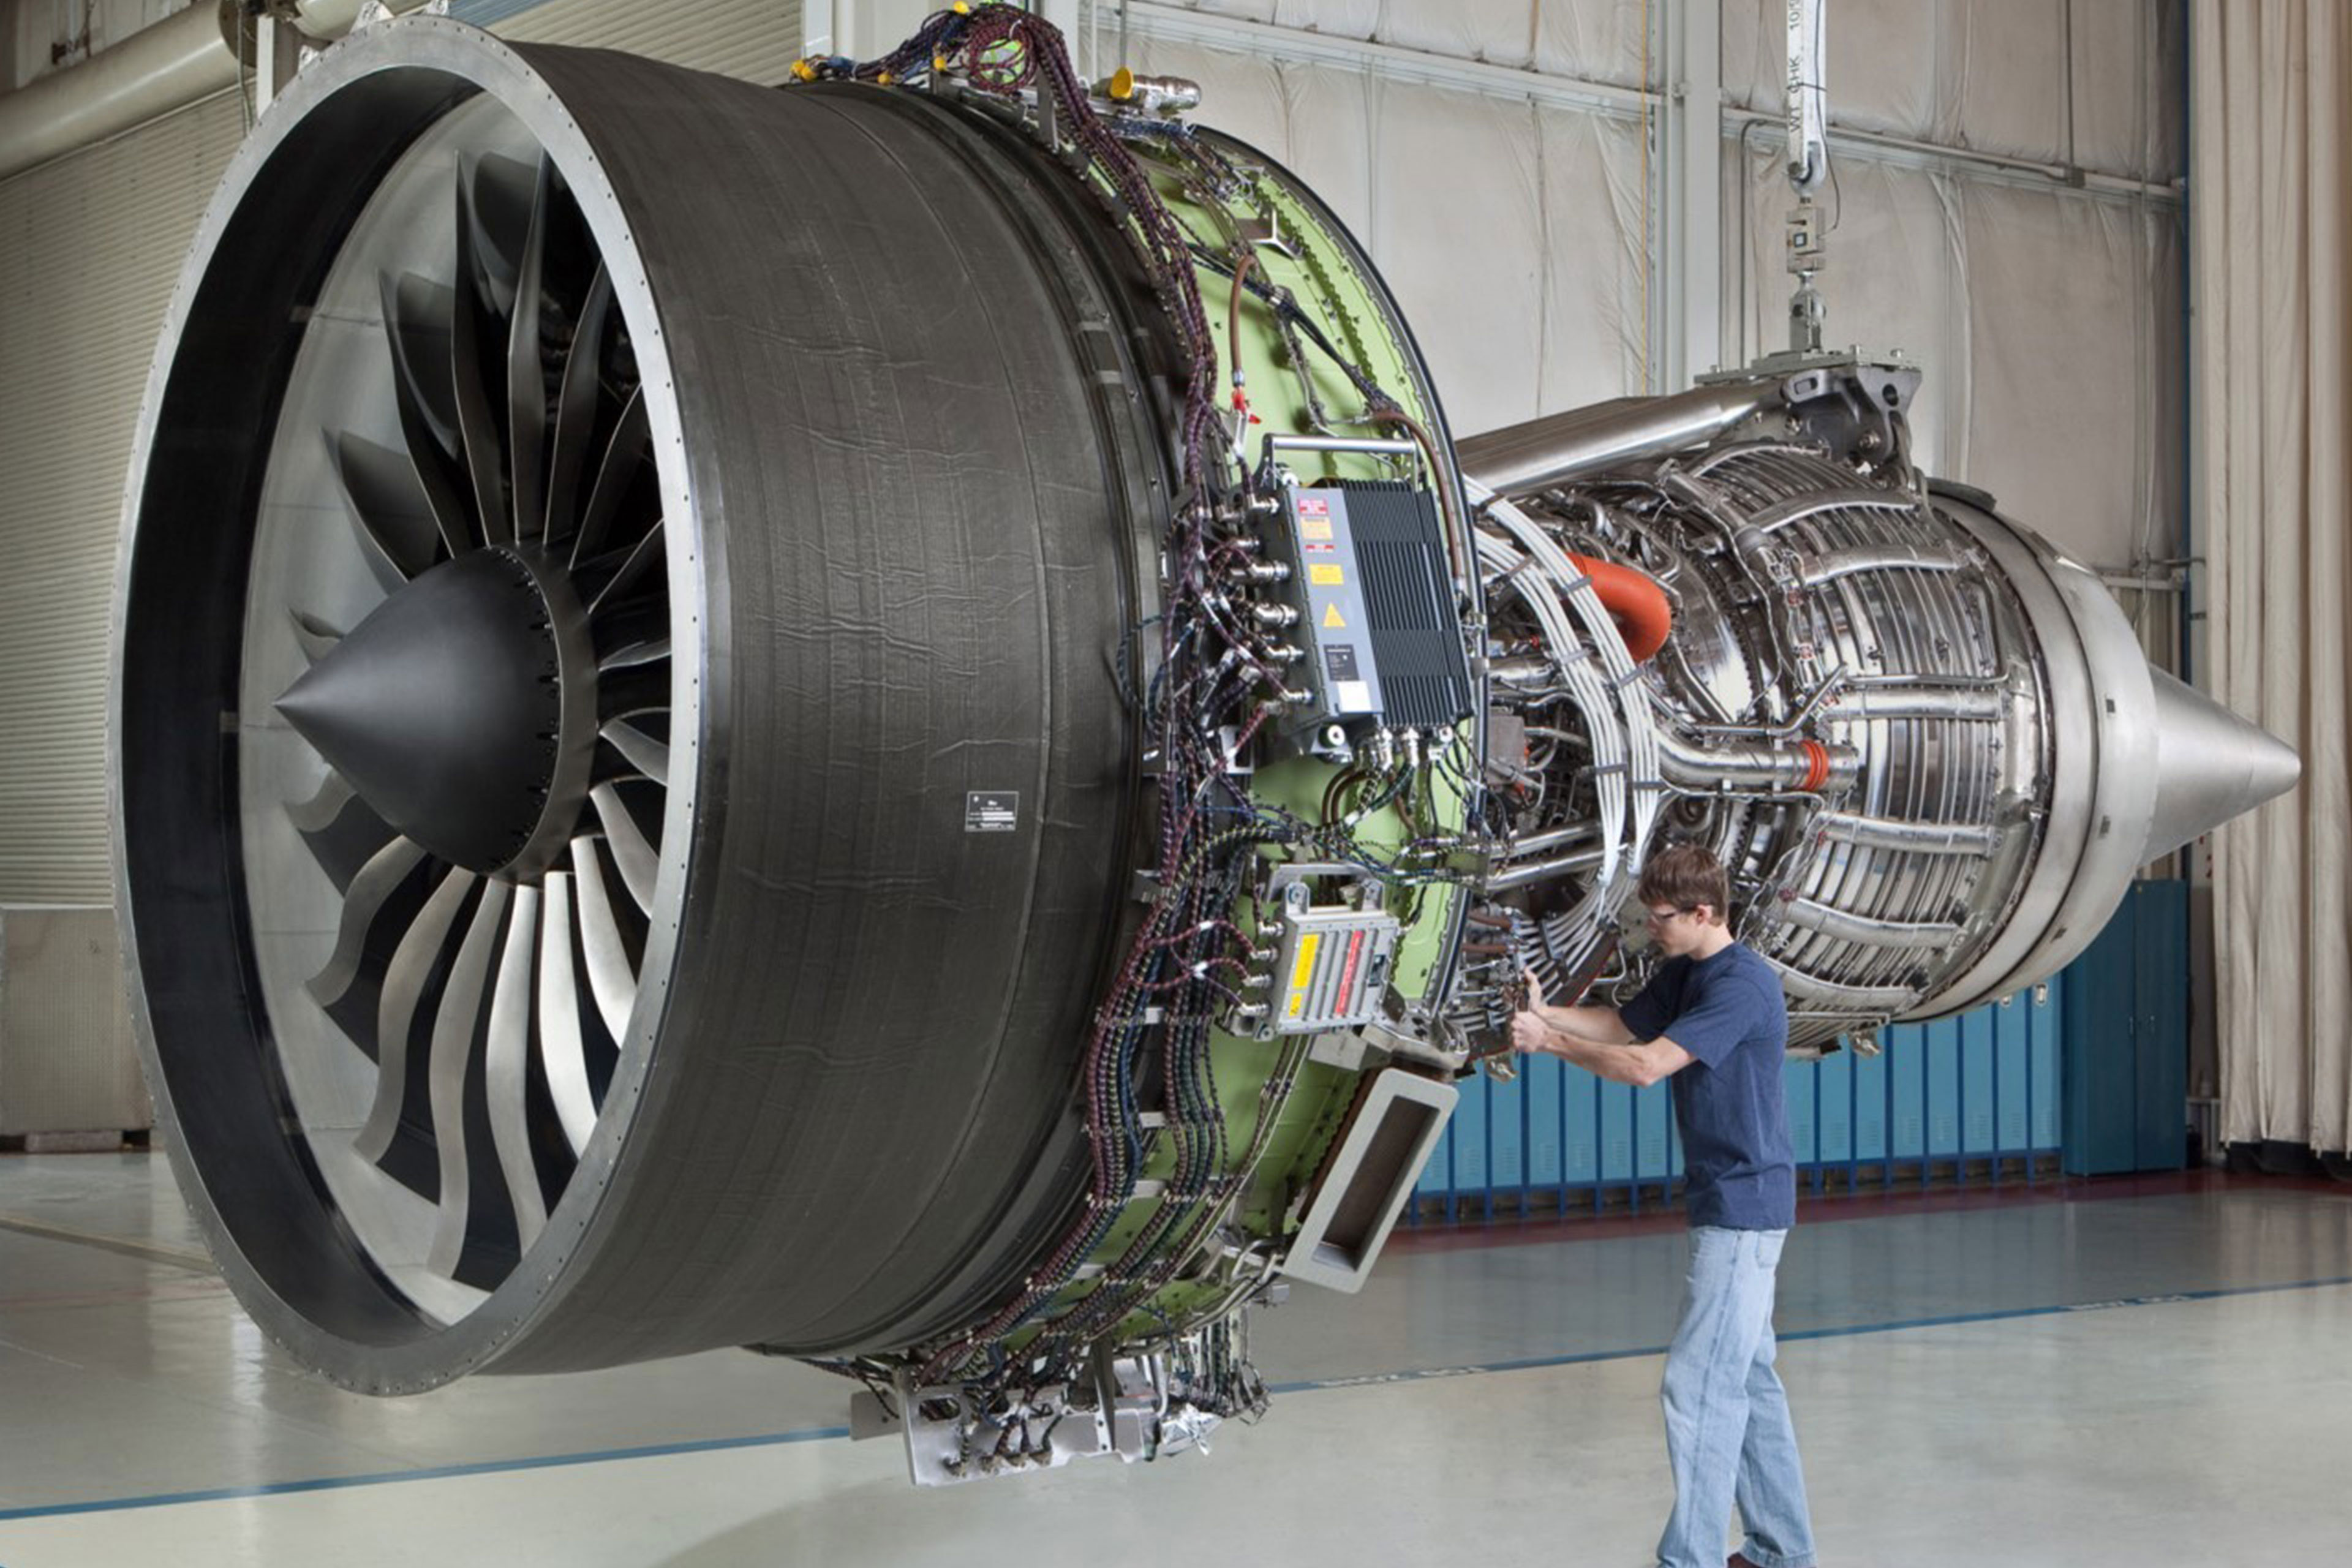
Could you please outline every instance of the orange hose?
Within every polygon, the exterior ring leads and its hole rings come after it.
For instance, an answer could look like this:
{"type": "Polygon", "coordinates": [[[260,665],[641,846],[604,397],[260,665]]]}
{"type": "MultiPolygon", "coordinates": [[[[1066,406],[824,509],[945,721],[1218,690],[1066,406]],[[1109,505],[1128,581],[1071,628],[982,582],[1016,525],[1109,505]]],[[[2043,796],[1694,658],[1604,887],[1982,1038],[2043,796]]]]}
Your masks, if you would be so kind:
{"type": "Polygon", "coordinates": [[[1632,657],[1638,662],[1649,659],[1665,644],[1672,628],[1672,607],[1664,589],[1645,574],[1610,562],[1572,554],[1570,559],[1592,580],[1596,592],[1618,626],[1632,657]]]}

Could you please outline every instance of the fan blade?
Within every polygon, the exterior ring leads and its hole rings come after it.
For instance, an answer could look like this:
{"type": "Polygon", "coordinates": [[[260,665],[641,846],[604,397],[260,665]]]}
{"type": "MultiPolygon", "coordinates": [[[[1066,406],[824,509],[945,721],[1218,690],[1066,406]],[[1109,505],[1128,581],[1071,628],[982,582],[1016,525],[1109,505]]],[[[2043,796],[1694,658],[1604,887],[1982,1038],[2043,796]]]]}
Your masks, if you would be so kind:
{"type": "Polygon", "coordinates": [[[543,167],[493,153],[478,158],[472,169],[469,237],[478,268],[478,279],[486,287],[488,302],[503,316],[512,309],[543,167]]]}
{"type": "Polygon", "coordinates": [[[384,902],[425,858],[422,847],[404,838],[394,838],[362,866],[345,889],[335,946],[326,966],[307,983],[306,989],[323,1010],[341,999],[362,970],[369,931],[384,902]]]}
{"type": "Polygon", "coordinates": [[[640,910],[651,913],[658,868],[658,856],[619,795],[614,784],[597,784],[591,792],[591,799],[604,827],[606,840],[628,892],[640,910]]]}
{"type": "Polygon", "coordinates": [[[580,924],[593,995],[603,1021],[614,1042],[626,1044],[628,1021],[635,1002],[636,979],[611,906],[593,839],[577,837],[572,844],[580,924]]]}
{"type": "Polygon", "coordinates": [[[342,774],[329,771],[314,795],[307,801],[289,804],[285,807],[289,819],[299,832],[308,835],[324,831],[330,827],[356,794],[342,774]]]}
{"type": "Polygon", "coordinates": [[[670,619],[668,604],[654,598],[635,598],[606,608],[591,626],[592,640],[600,652],[615,653],[661,641],[667,656],[670,619]]]}
{"type": "Polygon", "coordinates": [[[513,1208],[520,1247],[529,1248],[546,1224],[545,1202],[534,1161],[527,1095],[533,994],[533,963],[537,945],[541,895],[537,888],[517,887],[491,1004],[485,1065],[488,1109],[497,1152],[513,1208]]]}
{"type": "Polygon", "coordinates": [[[566,356],[559,400],[555,439],[549,468],[544,534],[550,543],[568,536],[576,525],[580,482],[589,456],[600,402],[601,369],[606,324],[611,315],[613,290],[608,274],[600,263],[584,301],[572,343],[566,356]]]}
{"type": "Polygon", "coordinates": [[[465,494],[454,393],[448,373],[453,354],[447,320],[455,303],[451,292],[409,276],[400,282],[403,300],[413,283],[429,290],[429,303],[412,306],[394,300],[392,279],[384,278],[386,322],[394,322],[396,310],[437,310],[441,323],[429,331],[413,331],[404,321],[392,329],[395,342],[410,345],[396,353],[395,400],[403,437],[417,486],[433,512],[444,547],[451,557],[464,553],[480,542],[465,494]],[[450,405],[446,414],[434,411],[420,388],[418,364],[429,363],[436,395],[450,405]]]}
{"type": "Polygon", "coordinates": [[[347,893],[360,869],[398,836],[339,773],[331,773],[311,800],[287,807],[289,817],[319,865],[340,893],[347,893]]]}
{"type": "Polygon", "coordinates": [[[510,892],[509,884],[494,879],[487,882],[441,997],[432,1032],[429,1084],[431,1119],[439,1161],[439,1207],[427,1266],[444,1277],[455,1277],[463,1253],[469,1217],[472,1182],[466,1138],[465,1091],[473,1043],[480,1019],[486,985],[510,892]]]}
{"type": "Polygon", "coordinates": [[[381,308],[406,429],[412,416],[443,456],[455,456],[458,449],[456,405],[447,369],[450,357],[448,342],[455,296],[450,289],[411,273],[395,277],[386,272],[378,278],[381,308]]]}
{"type": "Polygon", "coordinates": [[[641,387],[633,390],[606,446],[588,502],[583,513],[571,560],[573,569],[601,552],[604,540],[635,475],[650,438],[649,416],[641,387]]]}
{"type": "Polygon", "coordinates": [[[541,340],[546,232],[552,193],[552,165],[542,160],[537,174],[527,234],[518,268],[507,349],[509,439],[513,508],[512,531],[517,541],[535,535],[543,527],[547,411],[546,367],[541,340]]]}
{"type": "Polygon", "coordinates": [[[407,1056],[417,1005],[448,932],[477,879],[473,872],[453,868],[436,888],[401,942],[387,970],[378,1014],[376,1037],[378,1072],[375,1098],[367,1121],[354,1142],[362,1158],[380,1164],[398,1130],[405,1091],[407,1056]]]}
{"type": "Polygon", "coordinates": [[[438,521],[418,479],[419,468],[407,455],[378,446],[349,433],[323,432],[361,549],[369,567],[387,591],[394,591],[432,565],[440,539],[438,521]]]}
{"type": "Polygon", "coordinates": [[[539,1035],[543,1069],[567,1140],[575,1155],[584,1150],[596,1124],[597,1110],[591,1087],[581,1026],[572,940],[572,918],[570,873],[551,870],[544,878],[543,918],[540,927],[539,983],[539,1035]]]}
{"type": "Polygon", "coordinates": [[[339,643],[344,634],[321,619],[290,608],[288,613],[294,635],[308,661],[314,662],[327,654],[339,643]]]}
{"type": "Polygon", "coordinates": [[[653,525],[633,548],[611,578],[595,593],[588,606],[587,613],[592,618],[607,605],[624,602],[657,564],[665,562],[664,533],[662,520],[656,519],[653,525]]]}
{"type": "MultiPolygon", "coordinates": [[[[486,342],[496,338],[495,323],[483,321],[483,310],[467,289],[460,288],[452,310],[449,362],[472,502],[481,538],[493,544],[512,534],[505,498],[505,457],[488,397],[483,353],[486,342]]],[[[475,229],[464,180],[457,184],[457,275],[461,280],[476,275],[475,229]]]]}
{"type": "Polygon", "coordinates": [[[665,660],[625,667],[604,675],[597,685],[596,699],[599,723],[670,710],[673,697],[671,675],[665,660]]]}
{"type": "Polygon", "coordinates": [[[637,642],[615,650],[599,660],[599,673],[635,668],[669,659],[672,652],[671,642],[667,636],[649,640],[637,642]]]}
{"type": "Polygon", "coordinates": [[[601,738],[611,744],[645,776],[667,786],[669,747],[628,722],[615,721],[604,725],[600,732],[601,738]]]}

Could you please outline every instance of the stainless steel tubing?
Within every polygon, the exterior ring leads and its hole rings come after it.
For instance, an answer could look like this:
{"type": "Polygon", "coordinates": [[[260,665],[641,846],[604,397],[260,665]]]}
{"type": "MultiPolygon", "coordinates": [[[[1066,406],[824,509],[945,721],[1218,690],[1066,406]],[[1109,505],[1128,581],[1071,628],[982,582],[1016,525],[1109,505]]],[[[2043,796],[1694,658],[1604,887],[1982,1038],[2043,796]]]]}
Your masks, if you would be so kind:
{"type": "Polygon", "coordinates": [[[1912,821],[1829,811],[1814,816],[1811,826],[1835,840],[1861,847],[1938,854],[1970,854],[1990,857],[1999,847],[2001,836],[1999,829],[1976,824],[1912,821]]]}
{"type": "Polygon", "coordinates": [[[1835,693],[1822,706],[1822,717],[1831,720],[1927,719],[1994,721],[2005,717],[2007,698],[2000,689],[1927,686],[1914,688],[1860,687],[1835,693]]]}
{"type": "Polygon", "coordinates": [[[1961,927],[1947,922],[1908,922],[1863,916],[1805,899],[1797,899],[1783,905],[1781,914],[1791,924],[1841,940],[1868,944],[1874,947],[1942,951],[1958,941],[1964,933],[1961,927]]]}
{"type": "Polygon", "coordinates": [[[1752,384],[1734,386],[1707,386],[1657,398],[1620,400],[1495,430],[1458,443],[1457,453],[1465,478],[1505,496],[1528,494],[1612,466],[1700,446],[1769,405],[1779,394],[1775,384],[1752,384]]]}
{"type": "MultiPolygon", "coordinates": [[[[1666,781],[1682,788],[1787,791],[1801,789],[1814,767],[1813,757],[1802,747],[1748,742],[1709,748],[1697,746],[1663,731],[1658,736],[1663,771],[1666,781]]],[[[1820,786],[1825,790],[1849,784],[1856,775],[1860,758],[1851,747],[1828,746],[1829,774],[1820,786]]]]}
{"type": "Polygon", "coordinates": [[[1798,565],[1798,581],[1809,587],[1858,574],[1901,570],[1948,573],[1960,570],[1966,563],[1953,553],[1927,547],[1898,544],[1852,547],[1829,551],[1807,558],[1798,565]]]}
{"type": "Polygon", "coordinates": [[[1540,861],[1514,866],[1509,869],[1494,874],[1486,879],[1484,886],[1491,890],[1507,890],[1590,870],[1600,865],[1604,856],[1598,848],[1576,852],[1540,861]]]}

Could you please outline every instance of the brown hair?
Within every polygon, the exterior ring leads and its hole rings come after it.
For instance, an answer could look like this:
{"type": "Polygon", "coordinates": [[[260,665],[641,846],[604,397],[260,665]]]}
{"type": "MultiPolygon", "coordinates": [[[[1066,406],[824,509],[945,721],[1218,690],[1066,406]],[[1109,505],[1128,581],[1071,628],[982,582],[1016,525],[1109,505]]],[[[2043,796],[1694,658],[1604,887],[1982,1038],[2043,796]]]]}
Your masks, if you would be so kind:
{"type": "Polygon", "coordinates": [[[1724,867],[1708,849],[1697,844],[1686,843],[1669,847],[1654,855],[1645,865],[1637,885],[1637,897],[1650,906],[1670,906],[1678,911],[1708,905],[1718,923],[1727,918],[1728,879],[1724,867]]]}

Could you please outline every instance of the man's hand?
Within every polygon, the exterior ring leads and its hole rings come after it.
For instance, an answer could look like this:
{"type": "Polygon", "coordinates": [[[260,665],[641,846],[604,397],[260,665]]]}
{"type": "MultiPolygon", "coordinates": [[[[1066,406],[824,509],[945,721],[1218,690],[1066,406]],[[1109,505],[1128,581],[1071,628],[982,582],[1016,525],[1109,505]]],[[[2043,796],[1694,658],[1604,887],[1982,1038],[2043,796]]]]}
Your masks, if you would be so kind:
{"type": "Polygon", "coordinates": [[[1551,1029],[1544,1020],[1545,994],[1541,982],[1532,970],[1523,970],[1525,998],[1524,1008],[1514,1015],[1510,1025],[1513,1047],[1521,1054],[1540,1054],[1550,1050],[1551,1029]]]}
{"type": "Polygon", "coordinates": [[[1521,1054],[1544,1054],[1551,1049],[1552,1031],[1540,1016],[1531,1011],[1522,1011],[1514,1015],[1511,1023],[1511,1037],[1514,1048],[1521,1054]]]}

